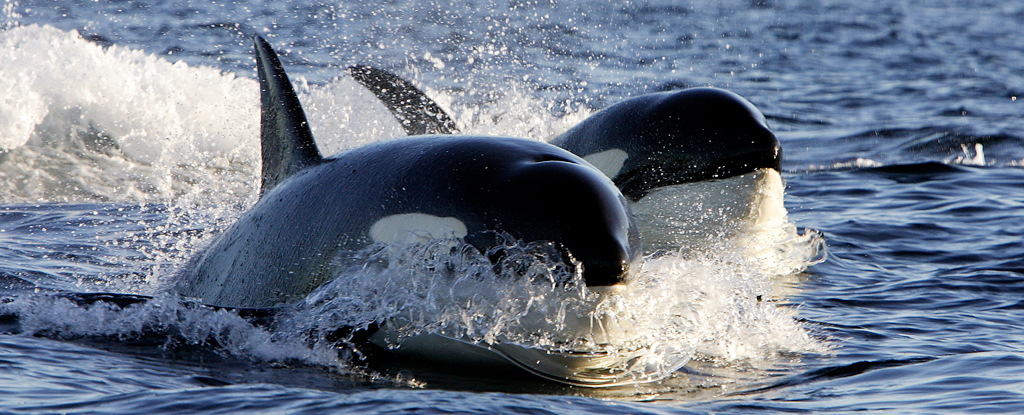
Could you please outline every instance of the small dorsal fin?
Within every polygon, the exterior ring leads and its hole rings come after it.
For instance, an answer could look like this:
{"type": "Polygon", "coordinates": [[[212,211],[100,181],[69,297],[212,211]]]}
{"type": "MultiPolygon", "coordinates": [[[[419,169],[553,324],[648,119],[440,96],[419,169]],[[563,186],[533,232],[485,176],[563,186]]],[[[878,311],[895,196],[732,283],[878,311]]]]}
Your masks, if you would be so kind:
{"type": "Polygon", "coordinates": [[[432,100],[412,84],[398,76],[385,70],[369,66],[357,65],[349,68],[349,72],[355,80],[375,94],[378,99],[382,101],[392,114],[402,125],[408,135],[437,134],[452,134],[458,132],[458,128],[452,119],[432,100]]]}
{"type": "Polygon", "coordinates": [[[261,140],[262,172],[261,196],[291,175],[304,168],[320,163],[323,159],[317,147],[300,103],[277,55],[269,44],[261,36],[254,36],[255,54],[261,93],[261,140]]]}

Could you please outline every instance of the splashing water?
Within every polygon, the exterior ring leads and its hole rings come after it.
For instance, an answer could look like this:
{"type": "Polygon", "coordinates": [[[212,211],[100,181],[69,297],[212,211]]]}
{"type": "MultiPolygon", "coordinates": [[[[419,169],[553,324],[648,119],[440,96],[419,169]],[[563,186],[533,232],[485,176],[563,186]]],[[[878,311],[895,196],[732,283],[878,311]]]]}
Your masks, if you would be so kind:
{"type": "Polygon", "coordinates": [[[311,348],[299,339],[287,339],[255,326],[232,312],[204,307],[184,302],[175,295],[161,294],[145,302],[121,308],[105,302],[99,302],[89,305],[79,305],[63,297],[50,295],[18,296],[0,301],[0,315],[17,314],[19,318],[20,330],[26,333],[68,339],[84,337],[102,337],[131,340],[162,332],[162,347],[216,345],[220,350],[238,357],[268,361],[295,361],[341,368],[345,367],[333,350],[311,348]]]}
{"type": "MultiPolygon", "coordinates": [[[[385,347],[401,352],[405,341],[428,333],[494,350],[522,365],[511,346],[540,350],[547,354],[586,354],[602,356],[598,365],[574,369],[569,378],[585,385],[613,379],[615,384],[662,379],[678,369],[697,353],[729,359],[766,359],[779,352],[820,353],[828,349],[804,331],[794,319],[794,312],[764,300],[772,295],[771,286],[780,264],[752,263],[745,249],[736,248],[737,240],[722,240],[716,249],[686,256],[673,254],[647,258],[642,270],[620,290],[596,292],[586,288],[580,275],[551,258],[558,258],[548,245],[510,243],[500,247],[505,258],[495,266],[488,258],[494,253],[482,253],[460,241],[436,240],[426,243],[414,243],[398,248],[379,245],[345,258],[346,269],[297,305],[283,325],[295,335],[303,333],[330,333],[343,328],[366,329],[375,323],[386,328],[385,347]]],[[[784,267],[805,266],[822,260],[820,235],[808,233],[798,242],[786,240],[788,252],[795,254],[784,267]]]]}
{"type": "MultiPolygon", "coordinates": [[[[236,212],[255,202],[259,163],[259,99],[257,82],[209,67],[187,65],[115,45],[105,47],[82,38],[76,31],[65,32],[51,27],[30,25],[0,31],[0,78],[8,80],[0,91],[0,194],[8,202],[169,202],[188,209],[212,205],[236,205],[236,212]]],[[[345,75],[321,85],[311,85],[302,77],[296,78],[296,88],[322,152],[327,154],[404,134],[402,128],[375,96],[345,75]]],[[[552,117],[539,100],[514,90],[500,104],[461,105],[450,109],[468,133],[547,139],[586,115],[586,110],[561,118],[552,117]]],[[[451,107],[452,98],[441,94],[437,101],[451,107]]]]}
{"type": "MultiPolygon", "coordinates": [[[[388,326],[387,346],[396,347],[409,338],[428,333],[482,346],[512,345],[555,353],[603,353],[613,357],[597,376],[614,372],[619,379],[650,380],[667,376],[697,355],[733,360],[759,360],[784,352],[819,353],[828,350],[794,319],[795,311],[770,300],[778,281],[824,259],[822,236],[811,230],[799,236],[781,206],[782,179],[773,184],[772,202],[739,204],[771,206],[770,212],[738,209],[737,214],[754,217],[752,228],[736,229],[700,239],[701,249],[681,249],[683,230],[667,226],[670,243],[659,248],[621,291],[594,293],[542,246],[507,243],[510,255],[495,267],[486,254],[460,243],[438,241],[395,249],[376,246],[339,260],[339,276],[280,317],[283,322],[270,329],[257,328],[232,313],[188,306],[172,296],[160,295],[147,304],[121,310],[99,304],[86,307],[46,296],[26,296],[0,305],[4,313],[18,315],[25,332],[58,336],[134,336],[148,328],[173,328],[187,344],[214,344],[232,354],[268,361],[293,359],[348,371],[351,363],[318,334],[345,327],[366,328],[376,322],[388,326]]],[[[45,201],[167,203],[165,229],[222,229],[258,198],[258,91],[256,82],[214,69],[177,63],[118,46],[103,47],[52,27],[24,26],[0,31],[0,79],[11,79],[0,92],[0,192],[7,203],[45,201]]],[[[346,76],[316,86],[296,77],[296,86],[320,148],[327,154],[404,134],[400,126],[374,96],[346,76]]],[[[547,139],[588,116],[590,110],[563,108],[565,116],[551,116],[553,105],[511,87],[498,99],[482,104],[455,104],[456,97],[425,88],[452,115],[466,133],[547,139]]],[[[204,232],[191,240],[157,237],[154,250],[171,252],[161,258],[181,264],[216,233],[204,232]]],[[[174,267],[163,267],[155,276],[123,291],[149,293],[165,285],[174,267]]],[[[682,224],[679,194],[669,194],[653,209],[676,214],[682,224]]],[[[704,210],[698,223],[720,222],[724,211],[704,210]]]]}

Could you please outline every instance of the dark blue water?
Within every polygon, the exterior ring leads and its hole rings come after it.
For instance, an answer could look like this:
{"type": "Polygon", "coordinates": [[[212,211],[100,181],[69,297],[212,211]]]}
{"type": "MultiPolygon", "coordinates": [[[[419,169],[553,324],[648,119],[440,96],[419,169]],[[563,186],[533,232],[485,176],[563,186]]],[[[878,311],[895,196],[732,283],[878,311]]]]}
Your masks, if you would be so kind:
{"type": "Polygon", "coordinates": [[[20,1],[5,4],[0,44],[0,287],[3,310],[18,317],[20,334],[0,334],[0,408],[14,412],[271,412],[664,413],[796,411],[818,412],[1019,413],[1024,393],[1024,237],[1024,4],[1013,2],[813,2],[791,1],[677,2],[390,2],[385,4],[288,2],[226,4],[20,1]],[[373,64],[412,79],[447,109],[467,132],[544,139],[562,131],[592,112],[630,95],[695,86],[725,87],[747,97],[764,112],[783,143],[788,221],[821,231],[828,244],[828,259],[801,272],[765,278],[749,270],[694,268],[713,295],[771,290],[752,312],[745,301],[714,303],[690,362],[662,382],[611,389],[581,389],[525,378],[497,379],[432,371],[367,370],[250,325],[232,314],[184,307],[167,297],[129,313],[78,306],[47,294],[54,291],[160,294],[186,259],[257,198],[258,114],[250,36],[264,34],[278,50],[301,95],[323,153],[403,134],[384,108],[342,73],[351,63],[373,64]]]}

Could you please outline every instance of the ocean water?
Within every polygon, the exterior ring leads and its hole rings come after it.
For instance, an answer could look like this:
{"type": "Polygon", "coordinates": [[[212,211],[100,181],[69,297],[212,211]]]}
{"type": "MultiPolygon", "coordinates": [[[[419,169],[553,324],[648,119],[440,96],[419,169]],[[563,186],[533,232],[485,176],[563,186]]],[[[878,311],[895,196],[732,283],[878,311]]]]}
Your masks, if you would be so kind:
{"type": "MultiPolygon", "coordinates": [[[[782,412],[1019,413],[1024,394],[1024,64],[1024,4],[1013,2],[608,1],[328,2],[32,2],[2,2],[0,71],[0,409],[13,413],[344,412],[548,413],[705,413],[782,412]],[[254,325],[236,313],[193,306],[166,292],[178,268],[258,199],[258,101],[251,38],[258,33],[271,41],[295,83],[323,154],[404,135],[385,107],[344,73],[353,64],[375,64],[413,81],[450,113],[464,132],[545,140],[626,96],[711,85],[735,91],[762,109],[783,144],[787,241],[755,244],[776,256],[750,255],[750,240],[714,240],[707,251],[647,258],[643,284],[613,305],[619,319],[636,323],[636,339],[664,363],[663,380],[599,389],[566,386],[526,376],[446,371],[409,365],[364,368],[302,331],[254,325]],[[154,295],[154,300],[135,306],[78,305],[58,292],[154,295]],[[828,254],[815,250],[818,231],[828,254]]],[[[553,342],[560,326],[543,304],[584,304],[579,292],[537,291],[537,284],[511,285],[464,308],[449,308],[423,259],[409,253],[404,271],[428,287],[400,287],[381,301],[357,296],[357,309],[308,308],[291,315],[296,326],[388,314],[432,317],[412,324],[419,331],[472,333],[482,339],[553,342]],[[523,335],[526,321],[555,321],[537,338],[523,335]],[[473,326],[459,323],[466,312],[474,315],[473,326]]],[[[448,258],[473,270],[473,256],[448,258]]],[[[390,277],[385,269],[360,281],[390,277]]]]}

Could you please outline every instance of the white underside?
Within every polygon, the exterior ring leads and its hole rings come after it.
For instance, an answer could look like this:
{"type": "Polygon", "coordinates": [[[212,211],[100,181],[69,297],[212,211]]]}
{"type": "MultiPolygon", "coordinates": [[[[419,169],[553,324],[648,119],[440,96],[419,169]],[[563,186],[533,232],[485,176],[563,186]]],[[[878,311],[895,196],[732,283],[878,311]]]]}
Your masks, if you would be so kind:
{"type": "Polygon", "coordinates": [[[783,204],[784,185],[778,172],[773,169],[761,169],[754,172],[729,178],[676,185],[655,189],[631,206],[646,254],[661,251],[691,251],[713,246],[712,242],[741,235],[750,235],[781,227],[787,223],[787,214],[783,204]]]}

